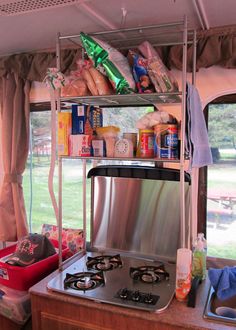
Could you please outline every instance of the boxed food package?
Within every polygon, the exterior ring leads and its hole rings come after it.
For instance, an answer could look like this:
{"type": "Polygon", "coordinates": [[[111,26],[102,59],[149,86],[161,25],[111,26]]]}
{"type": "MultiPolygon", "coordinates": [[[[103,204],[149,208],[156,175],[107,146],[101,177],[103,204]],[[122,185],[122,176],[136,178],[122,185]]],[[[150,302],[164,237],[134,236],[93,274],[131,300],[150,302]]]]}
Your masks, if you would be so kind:
{"type": "Polygon", "coordinates": [[[93,135],[98,127],[102,127],[103,122],[102,109],[93,106],[81,105],[73,104],[72,107],[72,135],[82,134],[87,135],[93,135]]]}
{"type": "Polygon", "coordinates": [[[81,105],[73,104],[72,107],[72,135],[83,134],[85,134],[85,130],[86,112],[86,105],[81,105]]]}
{"type": "Polygon", "coordinates": [[[69,155],[69,136],[71,133],[71,113],[69,112],[59,112],[58,115],[58,155],[65,156],[69,155]]]}
{"type": "MultiPolygon", "coordinates": [[[[16,251],[17,244],[14,244],[4,249],[0,250],[0,284],[18,290],[25,291],[45,277],[58,268],[58,261],[59,263],[58,253],[57,253],[37,262],[34,263],[28,266],[17,266],[9,264],[5,261],[16,251]]],[[[67,246],[62,246],[62,253],[63,259],[68,251],[67,246]]],[[[58,241],[51,239],[50,240],[56,249],[58,248],[58,241]]]]}
{"type": "Polygon", "coordinates": [[[70,156],[74,156],[87,157],[91,156],[91,140],[92,136],[90,135],[70,135],[69,139],[69,143],[70,147],[69,152],[70,156]]]}
{"type": "Polygon", "coordinates": [[[0,314],[10,319],[15,322],[20,324],[24,324],[29,318],[31,316],[31,312],[30,295],[27,291],[21,291],[12,289],[7,287],[0,284],[0,314]]]}
{"type": "Polygon", "coordinates": [[[103,114],[102,109],[97,107],[91,106],[87,110],[87,119],[91,126],[94,134],[95,130],[96,132],[96,129],[103,126],[103,114]]]}

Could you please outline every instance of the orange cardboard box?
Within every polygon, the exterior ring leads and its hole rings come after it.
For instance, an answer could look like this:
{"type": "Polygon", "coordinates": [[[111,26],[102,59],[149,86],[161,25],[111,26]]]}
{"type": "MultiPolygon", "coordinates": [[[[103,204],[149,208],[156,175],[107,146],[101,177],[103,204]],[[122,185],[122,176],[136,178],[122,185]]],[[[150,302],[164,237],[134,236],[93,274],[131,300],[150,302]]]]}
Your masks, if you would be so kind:
{"type": "Polygon", "coordinates": [[[69,137],[71,133],[72,127],[71,112],[59,112],[58,115],[58,155],[64,156],[68,156],[69,154],[69,137]]]}

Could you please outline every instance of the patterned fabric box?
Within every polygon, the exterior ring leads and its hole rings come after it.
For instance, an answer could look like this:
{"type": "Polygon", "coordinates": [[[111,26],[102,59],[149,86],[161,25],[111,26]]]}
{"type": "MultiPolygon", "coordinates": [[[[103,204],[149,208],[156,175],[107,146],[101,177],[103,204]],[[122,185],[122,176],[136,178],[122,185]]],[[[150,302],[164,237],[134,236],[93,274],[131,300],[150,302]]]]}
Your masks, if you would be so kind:
{"type": "MultiPolygon", "coordinates": [[[[83,249],[84,245],[84,234],[83,230],[79,229],[62,228],[62,244],[67,246],[69,248],[69,252],[67,256],[68,257],[83,249]]],[[[42,227],[42,234],[46,235],[49,238],[58,240],[58,226],[54,225],[47,224],[43,224],[42,227]]]]}
{"type": "Polygon", "coordinates": [[[12,289],[0,284],[0,314],[6,317],[19,324],[24,324],[28,320],[31,315],[31,311],[30,294],[26,291],[21,291],[12,289]]]}

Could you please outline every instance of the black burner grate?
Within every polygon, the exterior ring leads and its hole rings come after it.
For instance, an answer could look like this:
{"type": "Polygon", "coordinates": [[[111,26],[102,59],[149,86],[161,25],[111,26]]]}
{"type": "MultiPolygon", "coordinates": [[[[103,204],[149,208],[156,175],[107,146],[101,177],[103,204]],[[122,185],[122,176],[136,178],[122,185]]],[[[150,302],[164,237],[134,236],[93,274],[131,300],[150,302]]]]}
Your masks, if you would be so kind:
{"type": "Polygon", "coordinates": [[[130,275],[133,280],[137,281],[141,281],[145,283],[155,283],[159,282],[163,280],[169,280],[169,273],[167,272],[166,271],[163,264],[158,265],[160,266],[143,266],[135,268],[133,267],[130,268],[130,275]]]}
{"type": "Polygon", "coordinates": [[[66,289],[70,288],[72,289],[85,291],[94,289],[100,286],[105,284],[104,275],[103,277],[103,272],[79,272],[81,273],[72,274],[66,273],[66,276],[64,282],[64,288],[66,289]]]}
{"type": "Polygon", "coordinates": [[[86,265],[88,269],[92,269],[100,271],[105,271],[112,270],[119,267],[122,267],[122,262],[121,258],[119,254],[111,256],[109,255],[104,255],[93,257],[88,257],[87,260],[86,265]]]}

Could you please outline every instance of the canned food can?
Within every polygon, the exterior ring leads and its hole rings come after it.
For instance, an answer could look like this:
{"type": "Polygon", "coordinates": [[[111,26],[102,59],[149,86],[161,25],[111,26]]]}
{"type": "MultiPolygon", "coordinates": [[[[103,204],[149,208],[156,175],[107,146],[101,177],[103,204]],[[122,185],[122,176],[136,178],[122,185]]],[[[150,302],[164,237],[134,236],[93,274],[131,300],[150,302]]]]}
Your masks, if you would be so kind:
{"type": "Polygon", "coordinates": [[[137,156],[138,156],[141,158],[153,158],[154,156],[154,130],[150,129],[140,129],[139,132],[139,141],[138,152],[137,156]]]}
{"type": "Polygon", "coordinates": [[[177,125],[173,124],[159,124],[154,127],[154,153],[155,157],[159,158],[172,159],[178,159],[178,132],[177,125]]]}

